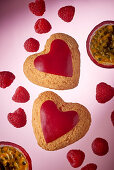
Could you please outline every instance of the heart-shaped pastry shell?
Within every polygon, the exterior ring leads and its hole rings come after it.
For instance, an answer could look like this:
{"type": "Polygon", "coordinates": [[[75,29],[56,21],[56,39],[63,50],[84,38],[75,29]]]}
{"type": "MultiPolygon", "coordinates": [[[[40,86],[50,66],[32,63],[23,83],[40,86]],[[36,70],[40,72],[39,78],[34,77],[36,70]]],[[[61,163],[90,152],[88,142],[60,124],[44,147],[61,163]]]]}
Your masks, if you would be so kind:
{"type": "Polygon", "coordinates": [[[48,91],[41,93],[39,96],[35,101],[33,105],[32,116],[32,123],[33,129],[38,145],[42,147],[43,149],[53,151],[53,150],[57,150],[65,147],[77,141],[83,137],[87,132],[90,126],[91,122],[91,117],[89,112],[87,109],[87,108],[80,104],[76,103],[66,103],[56,94],[53,92],[48,91]],[[50,100],[54,102],[59,110],[64,112],[65,111],[72,111],[72,110],[77,112],[79,117],[79,121],[73,129],[68,132],[64,135],[49,143],[46,143],[41,126],[40,113],[40,109],[42,105],[46,100],[50,100]]]}
{"type": "Polygon", "coordinates": [[[34,54],[30,56],[26,59],[24,63],[23,68],[24,73],[26,76],[31,82],[40,86],[47,87],[47,88],[60,90],[71,89],[77,86],[79,81],[80,71],[80,53],[78,49],[78,45],[74,38],[71,37],[71,36],[61,33],[58,33],[51,35],[51,37],[47,40],[44,51],[43,51],[40,53],[34,54]],[[64,40],[67,44],[71,52],[72,57],[72,61],[73,73],[72,77],[68,77],[57,75],[52,74],[48,73],[42,72],[35,68],[34,63],[35,58],[36,58],[41,55],[49,53],[50,49],[50,46],[53,40],[56,40],[54,39],[59,39],[64,40]]]}

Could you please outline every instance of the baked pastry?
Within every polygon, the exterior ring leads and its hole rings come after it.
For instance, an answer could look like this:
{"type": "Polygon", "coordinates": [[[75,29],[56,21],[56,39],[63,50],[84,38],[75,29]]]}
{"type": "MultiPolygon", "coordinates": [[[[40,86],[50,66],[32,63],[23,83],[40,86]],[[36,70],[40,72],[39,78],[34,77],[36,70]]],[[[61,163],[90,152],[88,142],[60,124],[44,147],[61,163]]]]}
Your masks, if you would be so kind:
{"type": "Polygon", "coordinates": [[[41,93],[38,98],[34,101],[32,113],[32,123],[33,129],[37,142],[39,146],[46,150],[50,150],[51,151],[60,149],[65,147],[77,141],[83,137],[87,132],[90,126],[91,122],[91,117],[89,111],[83,105],[76,103],[67,103],[62,100],[56,93],[50,91],[46,91],[46,92],[41,93]]]}
{"type": "Polygon", "coordinates": [[[67,89],[71,89],[77,86],[79,81],[80,71],[80,53],[78,49],[78,45],[74,38],[68,35],[61,33],[57,33],[52,35],[51,36],[48,40],[47,40],[44,51],[32,55],[27,58],[24,63],[23,69],[24,73],[26,76],[31,82],[40,86],[46,87],[52,89],[62,90],[67,89]]]}

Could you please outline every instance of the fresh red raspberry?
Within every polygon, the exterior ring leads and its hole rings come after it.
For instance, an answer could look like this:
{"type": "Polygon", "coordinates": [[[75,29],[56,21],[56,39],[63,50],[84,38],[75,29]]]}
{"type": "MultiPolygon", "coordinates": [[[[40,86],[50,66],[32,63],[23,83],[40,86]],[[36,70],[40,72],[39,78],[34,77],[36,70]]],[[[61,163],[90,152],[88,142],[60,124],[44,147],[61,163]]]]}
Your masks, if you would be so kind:
{"type": "Polygon", "coordinates": [[[30,38],[26,40],[24,44],[24,47],[26,51],[31,52],[37,52],[39,48],[39,46],[40,46],[38,41],[37,40],[33,38],[30,38]]]}
{"type": "Polygon", "coordinates": [[[14,113],[9,113],[8,115],[8,119],[9,121],[14,127],[19,128],[20,128],[26,125],[27,119],[26,120],[26,115],[23,109],[21,108],[17,109],[14,113]]]}
{"type": "Polygon", "coordinates": [[[49,32],[51,29],[52,28],[50,23],[48,23],[50,22],[43,18],[39,19],[38,19],[35,24],[34,28],[37,34],[38,32],[40,34],[49,32]]]}
{"type": "Polygon", "coordinates": [[[92,143],[92,149],[95,154],[99,156],[102,156],[108,153],[109,149],[108,143],[105,139],[101,138],[96,138],[92,143]]]}
{"type": "Polygon", "coordinates": [[[79,150],[70,150],[67,154],[67,158],[70,163],[72,167],[76,168],[82,165],[83,162],[85,158],[85,155],[83,151],[79,150]]]}
{"type": "Polygon", "coordinates": [[[96,88],[96,100],[100,103],[105,103],[109,101],[109,100],[113,98],[114,94],[114,88],[107,84],[103,82],[102,82],[98,84],[96,88]]]}
{"type": "Polygon", "coordinates": [[[14,96],[13,94],[12,100],[19,103],[23,103],[27,102],[30,98],[30,96],[28,92],[24,87],[20,86],[16,89],[14,96]]]}
{"type": "Polygon", "coordinates": [[[45,1],[43,0],[37,0],[34,2],[29,3],[29,8],[32,13],[37,16],[42,16],[44,14],[45,10],[45,1]]]}
{"type": "Polygon", "coordinates": [[[66,22],[71,22],[74,16],[75,11],[75,7],[71,6],[66,6],[61,8],[60,8],[58,12],[58,16],[63,20],[66,22]]]}
{"type": "Polygon", "coordinates": [[[97,165],[93,163],[90,163],[85,166],[80,169],[82,170],[96,170],[97,169],[97,165]]]}
{"type": "Polygon", "coordinates": [[[4,71],[0,72],[0,86],[1,88],[5,88],[11,85],[15,78],[15,75],[12,73],[8,71],[4,71]]]}
{"type": "Polygon", "coordinates": [[[114,127],[114,110],[111,114],[111,120],[114,127]]]}

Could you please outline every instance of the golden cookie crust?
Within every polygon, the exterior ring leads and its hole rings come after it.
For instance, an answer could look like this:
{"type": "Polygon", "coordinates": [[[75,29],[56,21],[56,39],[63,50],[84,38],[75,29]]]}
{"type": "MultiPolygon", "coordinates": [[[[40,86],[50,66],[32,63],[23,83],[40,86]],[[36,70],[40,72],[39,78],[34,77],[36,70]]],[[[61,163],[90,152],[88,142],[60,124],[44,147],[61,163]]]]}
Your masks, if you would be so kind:
{"type": "Polygon", "coordinates": [[[71,89],[77,86],[79,81],[80,73],[80,53],[78,49],[78,45],[74,38],[66,34],[62,33],[56,33],[52,35],[51,35],[49,39],[47,41],[45,46],[44,51],[32,55],[27,58],[24,63],[23,68],[24,73],[29,80],[33,83],[38,85],[41,86],[52,89],[60,90],[71,89]],[[35,68],[34,63],[35,57],[36,59],[39,55],[46,54],[50,51],[50,46],[53,40],[56,40],[54,39],[59,39],[64,40],[67,44],[71,51],[72,59],[73,72],[73,76],[72,77],[68,77],[57,75],[52,74],[43,72],[40,71],[35,68]]]}
{"type": "Polygon", "coordinates": [[[87,132],[89,129],[91,122],[91,117],[89,112],[87,109],[87,108],[80,104],[76,103],[67,103],[63,101],[61,97],[60,97],[55,93],[50,91],[46,91],[46,92],[41,93],[38,98],[34,101],[32,112],[32,123],[33,129],[38,145],[44,149],[47,150],[51,151],[60,149],[65,147],[77,141],[83,137],[87,132]],[[64,112],[65,111],[70,111],[72,110],[77,112],[79,116],[79,121],[75,127],[64,135],[49,143],[46,143],[41,126],[40,115],[40,110],[41,106],[46,100],[50,100],[54,102],[59,110],[64,112]]]}

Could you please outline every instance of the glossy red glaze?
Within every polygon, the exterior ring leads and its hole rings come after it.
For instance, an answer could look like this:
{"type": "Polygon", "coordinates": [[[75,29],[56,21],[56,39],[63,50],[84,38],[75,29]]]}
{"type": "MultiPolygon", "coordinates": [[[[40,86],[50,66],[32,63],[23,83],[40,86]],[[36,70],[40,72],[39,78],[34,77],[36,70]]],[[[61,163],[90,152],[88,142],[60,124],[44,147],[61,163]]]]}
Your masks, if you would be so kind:
{"type": "Polygon", "coordinates": [[[114,21],[108,20],[109,21],[104,21],[99,24],[95,26],[88,36],[86,43],[86,46],[87,52],[91,60],[97,65],[104,68],[114,68],[114,65],[107,65],[109,64],[105,65],[100,63],[96,60],[95,59],[92,54],[90,49],[90,45],[91,39],[94,34],[97,30],[98,29],[103,26],[107,25],[111,25],[109,24],[114,25],[114,21]]]}
{"type": "Polygon", "coordinates": [[[16,144],[11,142],[1,141],[0,142],[0,146],[9,146],[13,147],[17,149],[21,152],[23,153],[26,158],[28,162],[29,169],[27,170],[32,170],[32,164],[31,159],[29,155],[25,150],[25,149],[20,146],[16,144]]]}
{"type": "Polygon", "coordinates": [[[37,57],[34,61],[35,68],[42,72],[44,72],[57,75],[69,77],[72,77],[73,73],[72,63],[72,59],[71,52],[68,46],[64,41],[60,39],[55,39],[57,40],[52,41],[49,53],[47,54],[41,55],[37,57]]]}
{"type": "Polygon", "coordinates": [[[77,124],[79,120],[78,113],[75,111],[69,111],[63,112],[59,110],[58,109],[56,105],[53,101],[49,100],[47,100],[42,104],[40,112],[41,120],[41,126],[43,131],[44,137],[47,143],[51,142],[55,140],[68,132],[77,124]]]}

